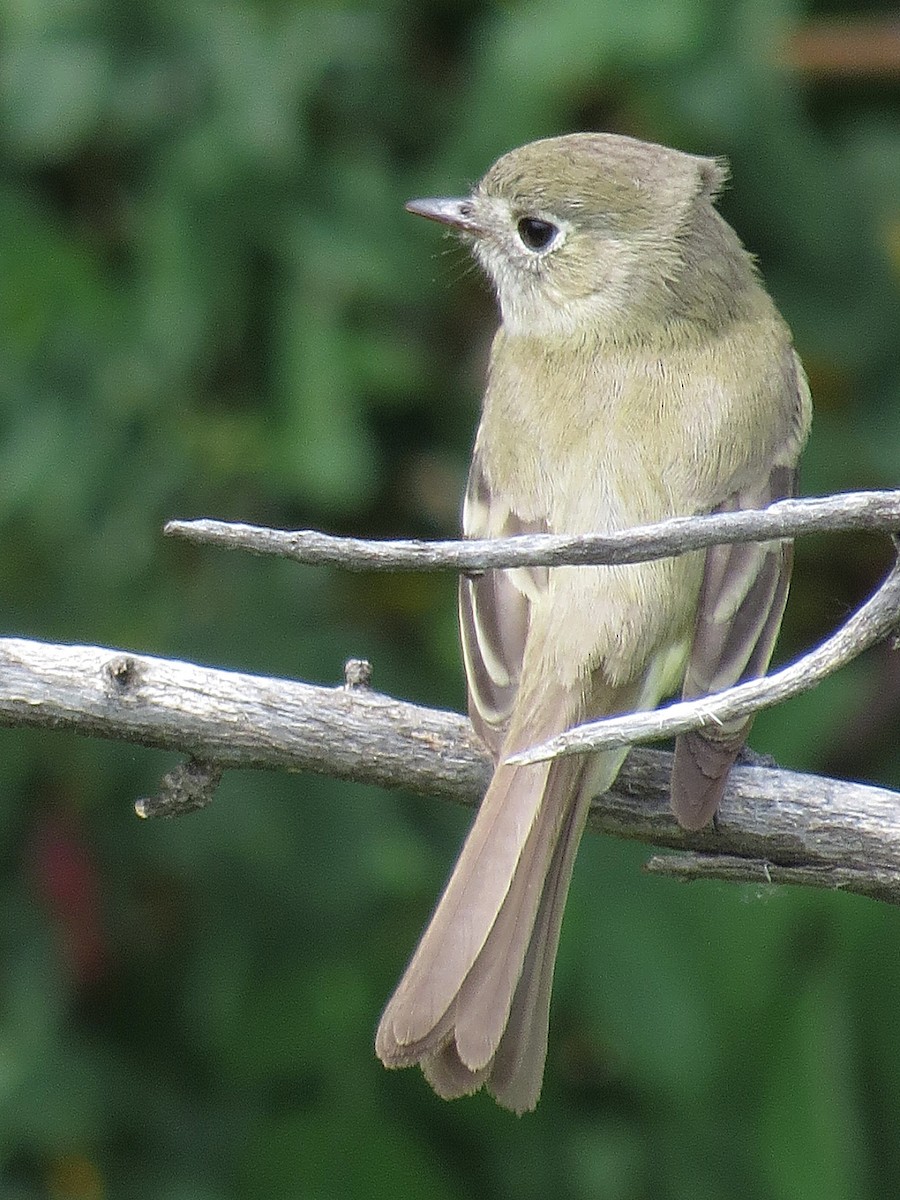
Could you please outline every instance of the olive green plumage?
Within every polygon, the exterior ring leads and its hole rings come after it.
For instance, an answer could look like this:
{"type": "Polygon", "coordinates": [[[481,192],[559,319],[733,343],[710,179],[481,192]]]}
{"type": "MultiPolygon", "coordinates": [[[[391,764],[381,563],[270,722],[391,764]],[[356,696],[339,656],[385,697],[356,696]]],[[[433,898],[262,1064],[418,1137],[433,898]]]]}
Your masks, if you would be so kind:
{"type": "MultiPolygon", "coordinates": [[[[579,134],[532,143],[500,158],[466,199],[413,202],[410,209],[455,227],[465,237],[496,288],[502,321],[495,339],[464,509],[465,535],[484,538],[534,530],[573,533],[616,530],[680,515],[762,506],[792,492],[810,414],[808,389],[787,329],[756,275],[752,260],[712,203],[726,175],[723,163],[609,134],[579,134]]],[[[766,542],[628,566],[494,571],[460,581],[460,622],[472,720],[499,764],[447,888],[379,1027],[376,1050],[389,1067],[419,1063],[439,1095],[458,1097],[485,1084],[501,1104],[519,1112],[535,1107],[541,1088],[553,968],[566,893],[590,798],[612,784],[625,752],[526,767],[508,767],[505,756],[594,717],[655,706],[681,685],[685,695],[700,695],[765,672],[781,619],[790,571],[790,547],[766,542]]],[[[697,829],[713,817],[749,721],[678,739],[672,785],[672,807],[682,825],[697,829]]]]}

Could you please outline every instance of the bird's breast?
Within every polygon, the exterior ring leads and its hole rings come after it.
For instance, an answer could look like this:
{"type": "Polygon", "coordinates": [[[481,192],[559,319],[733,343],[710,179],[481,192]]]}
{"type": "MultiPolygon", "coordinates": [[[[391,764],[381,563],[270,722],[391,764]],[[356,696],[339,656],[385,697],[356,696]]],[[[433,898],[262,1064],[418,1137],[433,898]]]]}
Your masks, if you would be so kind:
{"type": "Polygon", "coordinates": [[[479,433],[479,449],[490,488],[524,519],[542,521],[554,532],[605,532],[658,520],[685,511],[695,511],[685,466],[691,457],[690,423],[680,404],[666,392],[667,378],[663,368],[623,371],[601,363],[571,364],[571,369],[554,369],[555,362],[536,363],[533,370],[515,360],[493,369],[479,433]]]}
{"type": "MultiPolygon", "coordinates": [[[[491,498],[487,533],[498,536],[509,512],[558,533],[611,532],[712,509],[726,496],[732,471],[727,427],[729,385],[702,360],[681,362],[640,350],[580,354],[577,347],[547,353],[524,339],[501,339],[495,349],[478,440],[479,456],[491,498]]],[[[645,672],[655,656],[689,643],[703,570],[703,555],[696,553],[647,563],[594,568],[558,568],[551,572],[545,602],[532,607],[533,639],[542,644],[542,661],[550,664],[557,677],[602,666],[609,681],[619,686],[645,672]]]]}

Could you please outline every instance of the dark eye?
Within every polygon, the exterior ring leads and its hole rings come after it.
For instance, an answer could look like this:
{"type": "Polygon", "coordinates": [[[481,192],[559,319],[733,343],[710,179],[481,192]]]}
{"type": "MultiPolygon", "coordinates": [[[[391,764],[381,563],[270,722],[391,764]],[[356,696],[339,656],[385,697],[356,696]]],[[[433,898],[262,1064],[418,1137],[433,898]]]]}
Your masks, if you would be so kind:
{"type": "Polygon", "coordinates": [[[543,250],[549,246],[558,234],[558,227],[550,222],[534,217],[522,217],[517,224],[517,232],[524,245],[529,249],[535,251],[543,250]]]}

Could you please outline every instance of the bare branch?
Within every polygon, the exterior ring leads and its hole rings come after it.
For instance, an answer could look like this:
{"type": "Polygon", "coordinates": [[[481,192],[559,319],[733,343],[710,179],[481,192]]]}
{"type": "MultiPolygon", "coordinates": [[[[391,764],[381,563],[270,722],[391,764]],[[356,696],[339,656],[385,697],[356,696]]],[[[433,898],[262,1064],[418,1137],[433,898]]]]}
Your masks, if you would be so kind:
{"type": "MultiPolygon", "coordinates": [[[[189,765],[176,781],[175,794],[208,798],[208,786],[223,767],[246,767],[312,770],[339,778],[445,796],[467,804],[478,803],[493,770],[488,756],[463,716],[395,701],[363,686],[316,687],[299,682],[210,669],[191,664],[95,647],[58,645],[0,638],[0,725],[60,728],[177,751],[199,760],[199,770],[189,765]]],[[[590,822],[593,830],[699,854],[697,875],[717,873],[707,856],[734,862],[730,878],[759,879],[764,861],[771,876],[789,881],[847,888],[900,903],[900,796],[884,789],[768,768],[738,766],[732,772],[717,827],[691,834],[679,828],[668,810],[670,754],[638,749],[629,754],[613,792],[594,801],[590,822]]]]}
{"type": "Polygon", "coordinates": [[[694,700],[674,703],[655,710],[582,724],[542,744],[510,757],[508,761],[515,764],[536,762],[559,756],[663,739],[705,726],[724,723],[775,705],[811,689],[825,678],[891,633],[900,621],[900,563],[899,559],[878,590],[839,630],[814,650],[787,667],[768,676],[739,685],[720,693],[694,700]]]}
{"type": "Polygon", "coordinates": [[[737,766],[732,769],[716,825],[691,834],[677,826],[668,809],[671,755],[636,748],[630,753],[613,793],[595,800],[592,809],[592,825],[605,833],[668,847],[681,853],[650,858],[645,868],[688,881],[702,877],[753,883],[775,882],[837,888],[900,904],[900,808],[897,793],[871,786],[763,767],[737,766]]]}
{"type": "Polygon", "coordinates": [[[373,541],[333,536],[314,531],[285,531],[212,520],[169,521],[163,532],[199,543],[283,557],[309,565],[330,564],[357,571],[471,571],[513,566],[604,565],[631,563],[679,555],[718,544],[786,538],[816,532],[878,529],[884,531],[900,530],[900,491],[872,491],[841,494],[829,497],[781,500],[766,509],[670,519],[661,523],[609,534],[573,535],[527,535],[504,539],[448,541],[373,541]]]}
{"type": "MultiPolygon", "coordinates": [[[[370,667],[363,661],[348,662],[344,686],[334,689],[219,670],[101,648],[0,639],[0,725],[58,728],[183,752],[189,760],[165,777],[160,796],[137,802],[140,815],[174,814],[209,803],[223,769],[230,767],[305,769],[341,778],[477,802],[491,777],[492,763],[464,717],[422,708],[377,694],[369,686],[370,667]]],[[[678,826],[668,810],[670,755],[638,749],[631,751],[612,792],[594,801],[590,826],[598,831],[673,848],[680,854],[652,859],[647,869],[685,878],[761,879],[842,888],[900,903],[900,805],[896,794],[877,788],[765,768],[739,766],[732,771],[716,828],[689,834],[678,826]]],[[[503,566],[623,563],[675,555],[725,542],[766,540],[825,530],[900,529],[900,492],[872,492],[777,503],[767,510],[681,519],[607,536],[518,538],[485,542],[370,542],[207,521],[169,523],[166,533],[204,542],[359,570],[479,570],[503,566]]],[[[895,628],[900,607],[900,567],[896,565],[880,589],[831,639],[795,664],[772,676],[696,702],[603,722],[557,738],[565,753],[658,738],[749,713],[807,688],[895,628]]],[[[528,757],[546,756],[553,744],[528,757]]]]}
{"type": "Polygon", "coordinates": [[[182,815],[208,806],[212,801],[223,774],[223,768],[220,764],[197,758],[191,757],[163,776],[159,793],[155,796],[137,800],[134,805],[136,814],[143,818],[162,816],[168,817],[182,815]]]}
{"type": "Polygon", "coordinates": [[[755,882],[760,885],[777,885],[788,884],[841,890],[896,904],[900,898],[900,880],[895,869],[869,866],[862,870],[854,868],[829,865],[805,865],[785,866],[763,860],[756,860],[716,854],[703,854],[688,851],[664,855],[654,855],[644,865],[644,871],[692,883],[699,879],[715,879],[735,883],[755,882]]]}
{"type": "Polygon", "coordinates": [[[0,725],[71,729],[81,733],[178,751],[219,766],[313,770],[340,778],[448,796],[470,802],[483,791],[491,771],[489,759],[463,716],[422,708],[378,694],[364,686],[318,687],[286,679],[256,676],[97,647],[60,645],[0,637],[0,725]]]}

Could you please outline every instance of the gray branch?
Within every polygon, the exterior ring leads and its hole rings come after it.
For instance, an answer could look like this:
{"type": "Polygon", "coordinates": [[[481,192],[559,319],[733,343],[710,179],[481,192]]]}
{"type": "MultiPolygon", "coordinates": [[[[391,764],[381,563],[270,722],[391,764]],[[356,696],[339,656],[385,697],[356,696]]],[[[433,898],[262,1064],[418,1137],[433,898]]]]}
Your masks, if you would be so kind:
{"type": "MultiPolygon", "coordinates": [[[[290,680],[254,676],[95,647],[55,645],[0,638],[0,725],[60,728],[182,752],[188,759],[165,776],[160,794],[135,804],[141,816],[174,815],[209,804],[224,769],[231,767],[308,770],[344,779],[444,796],[468,804],[477,803],[491,777],[492,763],[464,717],[390,699],[370,690],[368,663],[348,662],[342,688],[316,687],[290,680]]],[[[708,877],[800,883],[848,890],[900,904],[900,796],[883,789],[767,768],[739,766],[733,770],[716,828],[689,834],[676,824],[668,809],[669,754],[633,748],[612,791],[594,802],[590,826],[599,832],[673,848],[678,854],[650,859],[647,869],[683,878],[708,877]]],[[[543,536],[456,542],[376,542],[207,521],[170,521],[165,532],[200,542],[358,570],[477,570],[524,565],[595,565],[644,561],[727,543],[786,538],[817,530],[900,529],[900,492],[870,492],[780,502],[765,510],[676,519],[611,535],[543,536]]],[[[785,671],[698,702],[602,722],[603,746],[658,738],[744,713],[802,690],[894,629],[900,604],[900,568],[895,567],[874,597],[830,640],[785,671]]],[[[566,752],[585,749],[569,742],[566,752]]]]}
{"type": "Polygon", "coordinates": [[[642,712],[585,723],[523,752],[510,756],[511,763],[531,763],[569,754],[581,753],[672,737],[690,730],[732,721],[785,701],[809,690],[895,630],[900,620],[900,562],[898,558],[886,579],[870,599],[834,634],[808,654],[775,673],[696,700],[676,702],[648,712],[642,712]]]}
{"type": "Polygon", "coordinates": [[[286,531],[206,519],[167,522],[164,533],[199,543],[288,558],[309,565],[330,564],[357,571],[471,571],[514,566],[605,565],[631,563],[674,556],[713,545],[795,537],[806,533],[877,529],[888,532],[900,529],[900,491],[870,491],[779,501],[766,509],[679,518],[611,534],[569,535],[526,535],[503,539],[448,541],[370,541],[357,538],[337,537],[314,531],[286,531]]]}
{"type": "Polygon", "coordinates": [[[643,866],[648,873],[662,875],[685,882],[692,882],[699,879],[714,879],[737,883],[756,882],[761,885],[775,885],[786,884],[821,887],[852,892],[890,903],[898,903],[898,883],[896,867],[881,868],[869,865],[862,869],[828,864],[783,865],[762,859],[758,860],[713,853],[704,854],[691,851],[663,855],[654,855],[643,866]]]}
{"type": "MultiPolygon", "coordinates": [[[[165,795],[138,803],[145,816],[182,811],[207,802],[222,769],[233,767],[308,770],[339,778],[445,797],[468,804],[477,803],[491,775],[491,762],[464,717],[395,700],[369,690],[361,663],[351,665],[347,685],[331,688],[222,670],[98,647],[58,645],[10,638],[0,639],[0,725],[58,728],[185,753],[190,761],[169,776],[165,795]]],[[[612,792],[594,801],[590,825],[598,832],[691,852],[700,866],[688,872],[684,857],[674,856],[669,873],[757,880],[761,878],[840,888],[900,903],[900,796],[884,789],[775,769],[739,766],[732,773],[717,827],[690,834],[677,826],[668,809],[669,754],[638,749],[631,752],[612,792]]]]}

